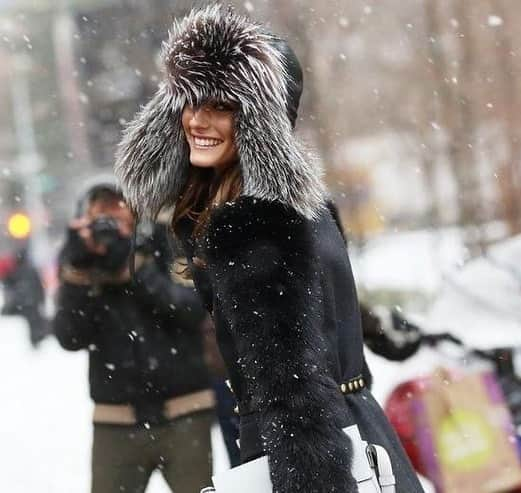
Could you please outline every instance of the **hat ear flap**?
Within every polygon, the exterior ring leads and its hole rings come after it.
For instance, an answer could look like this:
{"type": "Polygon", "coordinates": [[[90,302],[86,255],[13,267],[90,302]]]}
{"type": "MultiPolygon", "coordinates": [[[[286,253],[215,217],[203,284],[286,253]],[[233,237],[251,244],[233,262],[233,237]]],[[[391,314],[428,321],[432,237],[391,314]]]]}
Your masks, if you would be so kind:
{"type": "Polygon", "coordinates": [[[182,126],[181,118],[184,102],[173,96],[168,86],[164,84],[147,105],[143,107],[134,120],[126,127],[116,155],[115,173],[119,180],[132,211],[140,218],[155,218],[162,207],[174,204],[186,181],[189,167],[189,150],[182,126]]]}
{"type": "Polygon", "coordinates": [[[268,102],[262,106],[259,101],[252,111],[247,112],[243,110],[238,114],[236,125],[236,138],[243,178],[243,194],[261,199],[272,201],[279,201],[293,208],[308,219],[317,219],[324,208],[326,191],[322,176],[322,166],[313,154],[297,138],[284,108],[268,102]]]}

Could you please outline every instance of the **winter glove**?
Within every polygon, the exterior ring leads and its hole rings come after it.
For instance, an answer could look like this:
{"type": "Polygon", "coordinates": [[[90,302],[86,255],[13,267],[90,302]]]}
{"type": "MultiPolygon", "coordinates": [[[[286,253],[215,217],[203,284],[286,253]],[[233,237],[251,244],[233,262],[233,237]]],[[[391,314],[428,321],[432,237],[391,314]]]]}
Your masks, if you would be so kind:
{"type": "Polygon", "coordinates": [[[69,227],[67,230],[65,244],[62,251],[61,258],[61,263],[70,265],[75,268],[80,269],[89,269],[94,267],[97,255],[90,251],[84,241],[79,235],[78,230],[69,227]]]}
{"type": "Polygon", "coordinates": [[[397,321],[394,312],[392,315],[392,327],[385,327],[380,318],[371,312],[372,311],[361,303],[360,308],[364,342],[373,352],[391,361],[402,361],[414,355],[421,346],[422,340],[420,333],[412,324],[406,327],[397,321]]]}
{"type": "Polygon", "coordinates": [[[95,255],[94,267],[105,272],[114,273],[120,272],[126,266],[131,250],[131,239],[118,236],[116,239],[107,245],[107,251],[105,255],[95,255]]]}
{"type": "Polygon", "coordinates": [[[118,236],[106,246],[106,254],[100,254],[93,252],[89,249],[84,239],[80,237],[78,230],[73,228],[68,228],[66,241],[62,255],[62,263],[65,263],[77,269],[86,270],[95,269],[111,273],[115,273],[121,271],[124,267],[128,259],[131,249],[131,239],[118,236]]]}

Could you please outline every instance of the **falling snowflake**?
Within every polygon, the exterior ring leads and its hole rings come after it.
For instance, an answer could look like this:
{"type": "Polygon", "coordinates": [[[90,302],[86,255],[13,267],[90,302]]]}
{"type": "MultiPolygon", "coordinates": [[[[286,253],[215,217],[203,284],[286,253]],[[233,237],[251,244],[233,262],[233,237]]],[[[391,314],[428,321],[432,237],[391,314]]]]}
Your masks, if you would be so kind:
{"type": "Polygon", "coordinates": [[[504,22],[502,18],[496,15],[490,15],[488,18],[488,25],[491,27],[495,27],[502,26],[504,22]]]}

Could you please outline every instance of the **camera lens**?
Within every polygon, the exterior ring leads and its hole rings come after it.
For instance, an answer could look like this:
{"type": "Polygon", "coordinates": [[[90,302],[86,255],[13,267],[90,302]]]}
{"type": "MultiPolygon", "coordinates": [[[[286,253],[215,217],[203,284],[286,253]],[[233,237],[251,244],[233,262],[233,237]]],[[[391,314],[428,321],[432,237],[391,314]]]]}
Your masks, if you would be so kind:
{"type": "Polygon", "coordinates": [[[116,241],[120,238],[119,230],[117,221],[113,218],[109,216],[100,216],[92,222],[90,227],[92,232],[92,236],[95,242],[99,244],[107,245],[107,246],[116,241]]]}

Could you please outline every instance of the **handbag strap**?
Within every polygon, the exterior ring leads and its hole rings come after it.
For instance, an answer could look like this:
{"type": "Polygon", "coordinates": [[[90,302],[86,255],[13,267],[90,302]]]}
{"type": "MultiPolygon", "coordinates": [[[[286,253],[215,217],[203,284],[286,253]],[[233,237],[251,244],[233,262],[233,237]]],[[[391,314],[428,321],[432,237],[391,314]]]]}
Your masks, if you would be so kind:
{"type": "Polygon", "coordinates": [[[395,490],[396,480],[394,475],[390,458],[388,453],[384,447],[378,445],[370,444],[367,447],[367,453],[370,464],[375,469],[378,481],[382,489],[382,493],[393,493],[395,490]]]}

